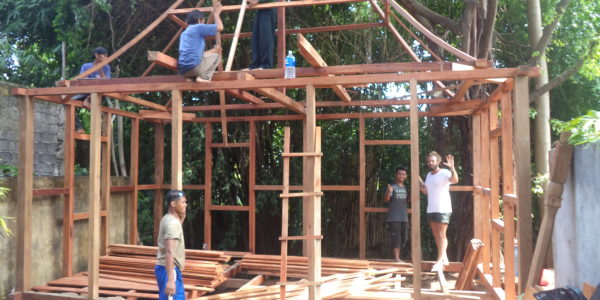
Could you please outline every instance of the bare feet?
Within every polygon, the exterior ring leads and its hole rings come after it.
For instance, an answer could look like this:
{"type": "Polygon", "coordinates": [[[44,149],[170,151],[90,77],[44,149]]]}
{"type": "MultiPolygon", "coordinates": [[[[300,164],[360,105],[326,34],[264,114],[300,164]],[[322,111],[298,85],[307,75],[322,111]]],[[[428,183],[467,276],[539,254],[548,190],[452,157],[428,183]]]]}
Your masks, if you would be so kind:
{"type": "Polygon", "coordinates": [[[196,82],[210,82],[210,80],[207,80],[200,77],[196,77],[196,82]]]}
{"type": "Polygon", "coordinates": [[[442,262],[444,266],[448,266],[449,265],[449,261],[447,257],[444,257],[442,260],[442,262]]]}
{"type": "Polygon", "coordinates": [[[443,263],[441,261],[437,261],[439,262],[436,262],[433,266],[431,270],[433,272],[443,271],[443,267],[444,267],[443,263]]]}

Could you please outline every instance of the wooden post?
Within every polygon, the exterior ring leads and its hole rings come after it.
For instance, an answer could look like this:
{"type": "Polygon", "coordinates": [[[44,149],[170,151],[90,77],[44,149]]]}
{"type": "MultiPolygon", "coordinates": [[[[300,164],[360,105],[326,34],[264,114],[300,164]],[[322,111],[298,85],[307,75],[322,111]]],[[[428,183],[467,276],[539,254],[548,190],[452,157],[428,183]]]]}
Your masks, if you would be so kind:
{"type": "Polygon", "coordinates": [[[254,254],[256,250],[255,246],[256,242],[256,198],[255,194],[256,176],[256,123],[252,121],[248,123],[250,128],[249,139],[249,207],[249,251],[254,254]]]}
{"type": "Polygon", "coordinates": [[[34,98],[29,96],[22,97],[18,99],[20,125],[19,136],[19,152],[18,187],[17,231],[16,248],[16,273],[15,288],[16,292],[23,292],[31,289],[32,238],[32,209],[33,187],[34,129],[35,120],[34,117],[34,98]]]}
{"type": "MultiPolygon", "coordinates": [[[[481,186],[485,191],[489,191],[490,183],[490,161],[489,114],[489,110],[486,108],[481,114],[481,125],[480,129],[481,135],[481,186]]],[[[481,211],[480,211],[482,220],[481,227],[481,240],[484,245],[482,252],[483,272],[486,274],[490,274],[490,240],[491,230],[490,207],[490,194],[486,192],[481,194],[481,211]]]]}
{"type": "MultiPolygon", "coordinates": [[[[490,199],[491,219],[499,219],[500,215],[499,204],[499,192],[500,172],[499,168],[500,164],[499,157],[499,138],[496,134],[495,136],[490,136],[490,152],[489,156],[490,160],[490,199]]],[[[497,230],[491,230],[491,242],[490,247],[492,267],[492,281],[493,287],[501,287],[500,258],[501,247],[500,240],[500,232],[497,230]]],[[[496,101],[490,105],[489,114],[489,130],[490,132],[498,128],[498,103],[496,101]]]]}
{"type": "MultiPolygon", "coordinates": [[[[287,238],[288,236],[289,214],[289,197],[282,197],[282,223],[281,236],[283,239],[281,242],[281,257],[280,276],[280,280],[284,284],[287,280],[287,258],[288,242],[287,238]]],[[[290,157],[283,157],[283,178],[282,182],[283,186],[283,194],[289,194],[289,179],[290,157]]],[[[284,136],[284,146],[283,153],[291,153],[290,140],[291,138],[290,127],[285,127],[284,136]]],[[[280,287],[280,299],[285,299],[286,286],[282,284],[280,287]]]]}
{"type": "Polygon", "coordinates": [[[171,156],[172,154],[171,163],[171,188],[177,190],[182,190],[182,149],[183,145],[182,140],[182,101],[181,92],[178,90],[172,90],[172,133],[171,156]]]}
{"type": "Polygon", "coordinates": [[[112,133],[112,114],[107,112],[103,122],[103,131],[107,139],[105,143],[102,143],[102,155],[101,188],[101,210],[106,212],[101,221],[101,238],[102,242],[100,255],[106,255],[110,244],[110,233],[109,229],[110,211],[111,165],[111,155],[112,133]]]}
{"type": "Polygon", "coordinates": [[[482,183],[481,178],[481,163],[482,165],[481,156],[481,113],[479,112],[472,115],[472,150],[473,172],[473,184],[474,188],[473,195],[473,216],[474,238],[481,240],[482,236],[482,231],[481,226],[482,222],[481,203],[482,203],[481,198],[482,197],[481,188],[482,183]]]}
{"type": "MultiPolygon", "coordinates": [[[[309,299],[321,299],[321,285],[319,282],[321,279],[321,239],[307,239],[308,265],[308,279],[311,283],[308,288],[309,292],[309,299]]],[[[320,128],[316,128],[316,109],[315,88],[311,83],[306,86],[307,101],[306,99],[306,119],[305,123],[306,141],[305,147],[308,151],[304,152],[320,152],[320,128]]],[[[313,195],[304,198],[304,206],[307,213],[304,217],[307,229],[305,235],[314,236],[321,235],[321,196],[313,195]]],[[[308,168],[303,169],[303,191],[310,193],[320,192],[321,188],[321,157],[306,157],[308,168]]]]}
{"type": "Polygon", "coordinates": [[[411,160],[411,192],[411,211],[414,213],[411,213],[411,246],[413,269],[413,298],[417,300],[421,298],[421,246],[420,223],[420,210],[419,173],[419,157],[418,110],[417,83],[417,79],[410,79],[410,118],[411,160]]]}
{"type": "Polygon", "coordinates": [[[212,201],[212,126],[210,122],[207,122],[205,129],[205,186],[204,209],[204,242],[207,246],[208,251],[212,249],[211,242],[211,212],[210,208],[212,201]]]}
{"type": "Polygon", "coordinates": [[[64,195],[63,218],[63,247],[62,268],[63,276],[72,276],[72,271],[73,231],[74,223],[73,219],[74,197],[74,179],[75,141],[74,137],[75,125],[75,107],[72,105],[65,105],[65,123],[64,180],[64,186],[68,191],[68,193],[64,195]]]}
{"type": "Polygon", "coordinates": [[[89,194],[89,200],[88,209],[89,213],[88,228],[88,299],[93,299],[98,298],[99,292],[99,271],[100,237],[100,202],[101,152],[101,98],[98,93],[91,93],[90,151],[89,194]]]}
{"type": "Polygon", "coordinates": [[[515,104],[514,115],[514,151],[516,171],[517,193],[518,202],[517,207],[517,222],[519,269],[519,276],[524,279],[519,281],[519,287],[518,294],[524,293],[525,278],[529,272],[532,259],[532,222],[531,185],[530,154],[531,150],[529,114],[529,78],[526,76],[515,76],[514,100],[515,104]]]}
{"type": "Polygon", "coordinates": [[[130,225],[129,244],[138,244],[138,221],[137,223],[138,215],[137,211],[138,205],[138,184],[139,146],[139,119],[135,118],[131,118],[131,125],[130,158],[130,184],[133,188],[131,193],[130,210],[130,225]]]}
{"type": "Polygon", "coordinates": [[[154,124],[155,134],[154,157],[154,183],[159,186],[154,192],[154,224],[153,237],[154,245],[157,245],[158,234],[160,222],[164,213],[163,192],[160,187],[164,181],[164,135],[165,125],[162,123],[154,124]]]}
{"type": "MultiPolygon", "coordinates": [[[[278,48],[277,53],[277,58],[278,68],[282,69],[285,65],[286,47],[286,7],[278,7],[277,10],[277,20],[278,24],[277,37],[278,48]]],[[[284,0],[278,0],[281,2],[284,0]]]]}
{"type": "Polygon", "coordinates": [[[366,171],[365,126],[365,119],[361,117],[359,120],[359,259],[366,259],[366,171]]]}
{"type": "Polygon", "coordinates": [[[505,266],[504,279],[506,300],[512,300],[516,299],[515,278],[514,253],[514,239],[515,233],[514,220],[514,206],[507,201],[506,195],[515,193],[513,150],[513,133],[512,118],[513,114],[512,105],[512,99],[510,93],[502,94],[501,101],[501,107],[502,117],[501,121],[502,139],[502,191],[503,195],[504,233],[504,260],[505,266]]]}

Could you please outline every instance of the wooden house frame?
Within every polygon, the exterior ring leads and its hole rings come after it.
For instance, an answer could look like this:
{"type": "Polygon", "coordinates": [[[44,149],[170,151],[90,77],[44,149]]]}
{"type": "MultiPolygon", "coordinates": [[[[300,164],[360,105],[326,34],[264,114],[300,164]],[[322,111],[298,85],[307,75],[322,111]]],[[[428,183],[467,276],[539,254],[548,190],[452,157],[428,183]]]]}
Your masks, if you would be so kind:
{"type": "MultiPolygon", "coordinates": [[[[49,88],[14,89],[13,94],[18,96],[21,125],[19,148],[17,257],[16,298],[35,299],[35,295],[29,292],[31,285],[32,197],[48,195],[64,195],[63,272],[65,276],[72,273],[73,225],[76,220],[89,220],[89,298],[98,298],[98,258],[108,245],[108,200],[112,192],[131,193],[129,243],[137,242],[137,192],[150,189],[155,192],[155,228],[162,215],[162,193],[167,189],[205,190],[205,221],[204,232],[207,245],[211,248],[211,213],[215,211],[243,211],[249,214],[249,250],[255,253],[255,192],[260,191],[304,191],[304,235],[320,236],[320,204],[320,195],[314,192],[316,187],[325,191],[350,191],[359,193],[359,257],[366,258],[366,214],[385,212],[384,208],[366,207],[365,147],[373,145],[410,145],[412,190],[418,190],[419,154],[418,117],[472,116],[473,186],[455,186],[451,190],[472,192],[474,197],[474,238],[481,239],[485,246],[478,269],[481,280],[497,299],[513,299],[522,292],[523,284],[515,285],[514,238],[518,236],[519,274],[528,274],[532,252],[530,173],[529,101],[528,79],[539,74],[538,68],[526,67],[496,69],[486,60],[478,60],[454,48],[428,31],[392,0],[370,0],[371,5],[381,18],[382,22],[285,30],[285,10],[291,7],[358,2],[362,0],[302,0],[261,4],[248,8],[243,5],[223,6],[223,12],[253,9],[278,8],[278,63],[283,66],[286,34],[299,34],[298,49],[312,67],[297,69],[297,79],[283,79],[283,69],[217,72],[210,83],[187,82],[180,75],[145,77],[155,64],[173,68],[173,59],[163,54],[173,43],[160,52],[151,53],[152,66],[141,77],[78,80],[101,68],[103,63],[76,77],[49,88]],[[317,131],[316,120],[359,119],[359,184],[354,186],[320,186],[320,172],[303,172],[304,186],[256,185],[256,122],[302,120],[305,152],[313,150],[317,131]],[[416,62],[328,66],[306,39],[301,37],[302,33],[386,27],[416,62]],[[33,107],[36,100],[55,102],[64,105],[66,113],[64,188],[33,189],[33,107]],[[219,147],[247,147],[249,151],[249,204],[245,206],[221,206],[211,204],[212,149],[219,147]],[[142,185],[138,183],[139,122],[168,118],[171,122],[172,137],[171,184],[164,184],[164,122],[155,122],[155,183],[142,185]],[[110,187],[110,122],[106,122],[113,114],[131,118],[131,172],[129,186],[110,187]],[[203,123],[206,129],[205,185],[182,185],[182,125],[184,121],[203,123]],[[392,9],[426,37],[458,58],[457,62],[421,62],[391,22],[392,9]],[[90,140],[89,212],[74,213],[74,147],[76,139],[90,140]],[[390,82],[408,82],[410,87],[410,99],[352,101],[344,87],[390,82]],[[365,138],[365,118],[410,118],[410,140],[369,140],[365,138]],[[74,134],[74,109],[82,103],[69,99],[79,93],[91,93],[91,134],[74,134]],[[393,112],[318,114],[316,107],[384,106],[409,105],[409,112],[393,112]],[[186,91],[220,91],[220,105],[182,107],[182,94],[186,91]],[[151,110],[134,113],[100,106],[102,95],[137,104],[151,110]],[[227,139],[227,123],[246,122],[249,126],[249,141],[230,144],[227,139]],[[273,109],[289,109],[291,115],[228,117],[226,111],[273,109]],[[472,85],[496,84],[494,92],[485,99],[464,100],[464,96],[472,85]],[[418,98],[417,85],[424,82],[436,84],[444,95],[437,98],[418,98]],[[171,96],[167,106],[131,96],[143,92],[169,92],[171,96]],[[332,88],[342,101],[316,101],[314,88],[332,88]],[[290,99],[283,91],[287,88],[306,89],[307,100],[301,102],[290,99]],[[223,142],[213,143],[213,124],[222,124],[223,142]],[[187,115],[199,111],[220,111],[220,117],[202,118],[187,115]],[[245,104],[226,104],[225,93],[249,102],[245,104]],[[454,88],[444,86],[442,81],[459,81],[454,88]],[[274,101],[266,102],[247,91],[252,91],[274,101]],[[418,105],[431,104],[430,111],[420,111],[418,105]],[[504,275],[500,269],[500,258],[504,255],[504,275]],[[497,200],[501,196],[503,203],[502,213],[497,200]],[[518,222],[504,222],[516,218],[518,222]]],[[[167,18],[185,27],[179,16],[192,10],[179,7],[183,0],[177,0],[172,6],[136,37],[108,58],[109,63],[124,53],[167,18]]],[[[311,297],[319,298],[320,258],[320,240],[312,239],[305,248],[312,263],[308,278],[314,282],[311,297]]],[[[420,214],[411,214],[412,261],[420,262],[420,214]]],[[[412,210],[420,210],[419,193],[411,193],[412,210]]],[[[240,33],[238,25],[235,34],[223,34],[220,38],[248,37],[249,33],[240,33]]],[[[415,280],[413,297],[420,298],[420,280],[415,280]]],[[[414,278],[421,278],[421,266],[417,262],[414,266],[414,278]]],[[[304,166],[310,166],[311,157],[304,157],[304,166]]]]}

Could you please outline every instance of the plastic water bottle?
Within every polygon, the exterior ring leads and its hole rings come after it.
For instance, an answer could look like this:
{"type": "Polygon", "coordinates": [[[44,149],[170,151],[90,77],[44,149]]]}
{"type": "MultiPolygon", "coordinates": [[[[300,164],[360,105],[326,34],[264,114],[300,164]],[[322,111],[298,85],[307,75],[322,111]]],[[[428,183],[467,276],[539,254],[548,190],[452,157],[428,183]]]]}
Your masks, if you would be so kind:
{"type": "Polygon", "coordinates": [[[296,76],[295,68],[296,62],[295,58],[293,55],[291,50],[289,50],[285,60],[285,73],[284,78],[295,78],[296,76]]]}

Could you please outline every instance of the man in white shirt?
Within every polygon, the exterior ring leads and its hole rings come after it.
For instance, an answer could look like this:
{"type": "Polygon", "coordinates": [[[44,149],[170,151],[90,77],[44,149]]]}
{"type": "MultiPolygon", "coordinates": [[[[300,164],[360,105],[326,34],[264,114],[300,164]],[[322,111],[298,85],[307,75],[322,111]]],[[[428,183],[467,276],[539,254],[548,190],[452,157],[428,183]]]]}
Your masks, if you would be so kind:
{"type": "Polygon", "coordinates": [[[450,199],[449,188],[450,184],[454,184],[458,183],[458,176],[454,166],[454,157],[448,154],[444,163],[449,169],[441,169],[440,165],[442,158],[436,151],[429,153],[426,159],[427,166],[432,170],[427,175],[424,183],[420,178],[420,190],[428,196],[427,215],[427,219],[430,225],[436,244],[438,251],[437,260],[431,271],[437,271],[444,268],[442,267],[449,264],[446,251],[448,244],[446,233],[452,211],[451,198],[450,199]]]}

